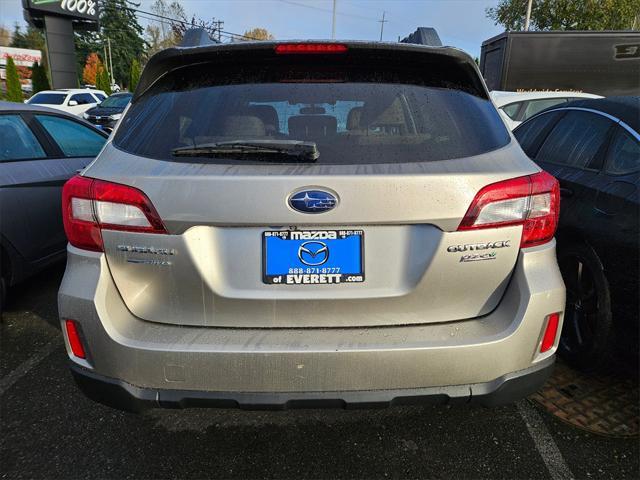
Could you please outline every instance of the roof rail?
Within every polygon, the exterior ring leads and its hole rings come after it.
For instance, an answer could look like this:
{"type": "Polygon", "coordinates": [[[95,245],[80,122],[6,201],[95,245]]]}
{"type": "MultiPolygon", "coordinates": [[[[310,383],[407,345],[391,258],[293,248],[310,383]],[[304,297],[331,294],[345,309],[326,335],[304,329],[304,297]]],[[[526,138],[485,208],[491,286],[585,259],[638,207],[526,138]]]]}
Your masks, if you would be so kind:
{"type": "Polygon", "coordinates": [[[402,43],[418,44],[422,45],[433,46],[442,46],[441,40],[435,28],[427,27],[418,27],[415,32],[412,33],[400,41],[402,43]]]}
{"type": "Polygon", "coordinates": [[[199,27],[197,28],[193,28],[186,30],[180,43],[180,47],[192,47],[208,45],[217,44],[218,42],[210,38],[209,33],[203,28],[199,27]]]}

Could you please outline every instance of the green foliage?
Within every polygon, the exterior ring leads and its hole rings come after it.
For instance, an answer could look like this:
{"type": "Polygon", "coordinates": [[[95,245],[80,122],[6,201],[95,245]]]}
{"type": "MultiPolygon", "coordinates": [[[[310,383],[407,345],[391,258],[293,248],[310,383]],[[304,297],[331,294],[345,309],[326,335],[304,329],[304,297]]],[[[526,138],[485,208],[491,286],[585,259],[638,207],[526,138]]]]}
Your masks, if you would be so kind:
{"type": "Polygon", "coordinates": [[[108,73],[106,69],[102,67],[100,67],[96,76],[96,89],[104,91],[107,95],[111,95],[111,90],[110,81],[108,73]]]}
{"type": "Polygon", "coordinates": [[[106,69],[102,69],[103,81],[103,87],[102,89],[108,96],[112,94],[111,85],[112,81],[108,72],[106,69]]]}
{"type": "MultiPolygon", "coordinates": [[[[640,0],[533,0],[530,25],[530,30],[615,30],[640,29],[640,0]]],[[[522,30],[524,26],[528,0],[499,0],[497,7],[486,9],[486,14],[497,24],[503,25],[506,30],[522,30]]]]}
{"type": "Polygon", "coordinates": [[[141,75],[140,65],[136,58],[134,59],[131,64],[128,89],[132,92],[135,91],[141,75]]]}
{"type": "Polygon", "coordinates": [[[6,72],[6,90],[7,88],[6,99],[9,101],[21,103],[24,99],[18,74],[13,58],[9,56],[7,57],[6,72]]]}
{"type": "Polygon", "coordinates": [[[31,49],[45,51],[45,41],[43,32],[39,29],[29,25],[24,33],[18,24],[16,24],[12,36],[11,47],[31,49]]]}
{"type": "Polygon", "coordinates": [[[105,52],[105,48],[108,48],[108,38],[111,44],[111,56],[113,63],[114,80],[119,83],[128,82],[130,66],[133,59],[143,58],[145,43],[141,35],[143,31],[137,20],[135,12],[131,8],[137,8],[138,4],[125,0],[105,0],[100,5],[100,32],[84,32],[76,33],[76,53],[78,65],[78,72],[82,72],[87,56],[92,52],[105,52]]]}
{"type": "Polygon", "coordinates": [[[48,78],[44,67],[35,62],[32,67],[32,78],[31,76],[33,91],[34,94],[40,91],[45,90],[49,90],[50,86],[48,78]]]}
{"type": "Polygon", "coordinates": [[[96,74],[95,87],[99,90],[103,90],[104,87],[105,89],[104,78],[104,68],[100,67],[102,68],[99,68],[96,74]]]}
{"type": "Polygon", "coordinates": [[[47,50],[43,31],[39,29],[29,25],[25,31],[22,30],[20,26],[16,24],[11,38],[11,42],[10,46],[16,48],[22,48],[40,50],[42,54],[42,61],[40,65],[44,72],[47,79],[47,84],[50,84],[48,76],[47,50]]]}

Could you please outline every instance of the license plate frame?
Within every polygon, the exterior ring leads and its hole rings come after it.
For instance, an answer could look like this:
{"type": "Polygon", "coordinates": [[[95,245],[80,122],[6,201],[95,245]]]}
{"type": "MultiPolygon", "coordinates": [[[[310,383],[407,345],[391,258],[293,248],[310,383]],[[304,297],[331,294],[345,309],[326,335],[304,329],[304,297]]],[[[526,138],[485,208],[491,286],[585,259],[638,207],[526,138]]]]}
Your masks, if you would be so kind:
{"type": "Polygon", "coordinates": [[[263,231],[261,236],[262,252],[262,282],[269,285],[307,286],[312,285],[335,285],[365,282],[364,259],[364,231],[360,229],[315,229],[313,230],[271,230],[263,231]]]}

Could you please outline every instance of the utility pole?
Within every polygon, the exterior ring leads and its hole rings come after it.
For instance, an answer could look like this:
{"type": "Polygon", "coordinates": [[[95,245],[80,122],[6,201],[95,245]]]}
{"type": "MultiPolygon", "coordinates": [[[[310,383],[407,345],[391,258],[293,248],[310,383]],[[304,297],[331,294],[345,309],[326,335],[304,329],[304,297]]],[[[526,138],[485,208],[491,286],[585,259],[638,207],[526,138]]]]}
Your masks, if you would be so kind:
{"type": "Polygon", "coordinates": [[[377,22],[381,23],[380,37],[380,41],[382,41],[383,37],[383,35],[384,23],[388,22],[385,18],[386,12],[383,11],[382,19],[379,21],[377,22]]]}
{"type": "Polygon", "coordinates": [[[115,81],[113,73],[113,69],[112,56],[111,49],[110,38],[108,37],[107,36],[108,44],[109,60],[111,76],[110,82],[112,82],[109,84],[115,83],[115,81]]]}
{"type": "Polygon", "coordinates": [[[217,30],[216,28],[217,34],[217,38],[218,42],[222,43],[221,33],[222,29],[224,26],[224,21],[217,20],[216,22],[217,30]]]}
{"type": "Polygon", "coordinates": [[[532,6],[532,4],[533,0],[528,0],[527,10],[526,14],[524,27],[524,31],[528,31],[529,29],[532,6]]]}
{"type": "Polygon", "coordinates": [[[217,20],[213,16],[211,24],[213,28],[213,33],[212,31],[213,39],[219,41],[217,42],[221,43],[221,31],[224,25],[224,21],[217,20]]]}
{"type": "Polygon", "coordinates": [[[106,66],[108,72],[109,70],[108,65],[109,67],[109,62],[107,54],[107,49],[106,44],[103,43],[104,53],[104,62],[106,66]]]}
{"type": "Polygon", "coordinates": [[[338,0],[333,0],[332,22],[332,33],[331,38],[334,39],[335,39],[335,33],[336,13],[336,1],[338,0]]]}

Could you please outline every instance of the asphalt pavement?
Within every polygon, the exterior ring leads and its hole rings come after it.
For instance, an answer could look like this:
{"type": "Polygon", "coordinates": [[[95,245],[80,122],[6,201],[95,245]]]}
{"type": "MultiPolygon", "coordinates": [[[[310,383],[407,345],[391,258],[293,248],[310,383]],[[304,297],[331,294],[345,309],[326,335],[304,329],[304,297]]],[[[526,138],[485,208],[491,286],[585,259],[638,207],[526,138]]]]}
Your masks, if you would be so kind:
{"type": "Polygon", "coordinates": [[[616,479],[640,477],[638,438],[612,438],[591,434],[563,423],[529,400],[496,409],[462,406],[395,407],[379,410],[300,410],[275,412],[201,409],[177,410],[155,410],[139,415],[122,412],[91,402],[77,390],[70,375],[57,317],[56,293],[64,268],[56,266],[13,290],[0,327],[0,478],[120,479],[209,478],[516,478],[563,478],[616,479]]]}

